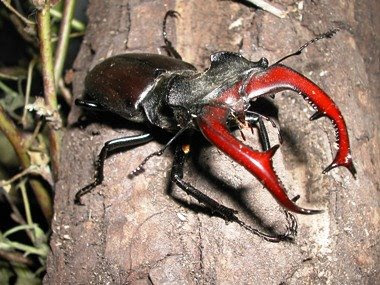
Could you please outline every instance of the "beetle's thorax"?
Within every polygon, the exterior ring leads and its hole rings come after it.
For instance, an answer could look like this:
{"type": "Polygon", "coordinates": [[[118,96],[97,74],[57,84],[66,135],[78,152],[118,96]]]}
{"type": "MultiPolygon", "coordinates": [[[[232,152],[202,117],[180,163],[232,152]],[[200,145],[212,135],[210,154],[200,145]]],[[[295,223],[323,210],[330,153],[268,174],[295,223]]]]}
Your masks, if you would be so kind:
{"type": "Polygon", "coordinates": [[[151,86],[147,87],[147,92],[136,104],[136,109],[142,109],[150,123],[168,131],[180,129],[183,121],[186,121],[187,115],[186,109],[180,112],[176,109],[171,108],[167,102],[168,95],[170,92],[170,87],[173,83],[173,80],[179,76],[182,77],[191,77],[195,72],[191,70],[184,70],[186,71],[166,72],[157,77],[151,86]]]}
{"type": "Polygon", "coordinates": [[[202,107],[206,105],[219,105],[229,109],[233,112],[237,113],[242,112],[248,103],[248,100],[245,95],[242,88],[244,84],[239,84],[239,96],[225,98],[220,100],[224,93],[228,90],[251,76],[252,73],[256,73],[267,67],[267,62],[264,58],[258,62],[249,61],[239,54],[230,52],[219,52],[212,55],[210,68],[201,73],[188,76],[178,76],[174,77],[166,100],[171,109],[173,109],[175,115],[181,119],[181,124],[183,124],[183,118],[191,119],[202,113],[202,107]]]}
{"type": "Polygon", "coordinates": [[[211,55],[211,64],[209,68],[203,72],[198,73],[193,70],[171,71],[164,72],[157,77],[151,86],[147,86],[148,90],[141,100],[136,102],[136,108],[143,109],[150,123],[167,130],[176,130],[191,125],[192,120],[201,114],[203,107],[209,105],[219,105],[232,111],[237,114],[242,113],[248,103],[248,99],[242,88],[244,81],[253,74],[261,71],[267,67],[267,60],[263,59],[257,62],[253,62],[246,59],[240,54],[229,52],[219,52],[211,55]],[[239,86],[239,96],[227,96],[225,99],[225,92],[235,86],[239,86]]]}

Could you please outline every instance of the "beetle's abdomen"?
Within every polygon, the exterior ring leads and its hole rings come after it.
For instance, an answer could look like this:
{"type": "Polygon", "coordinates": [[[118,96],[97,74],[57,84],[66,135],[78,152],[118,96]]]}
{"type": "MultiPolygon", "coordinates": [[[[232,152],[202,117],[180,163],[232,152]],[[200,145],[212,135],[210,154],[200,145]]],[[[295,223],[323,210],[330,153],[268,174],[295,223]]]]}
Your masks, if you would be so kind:
{"type": "Polygon", "coordinates": [[[194,70],[193,66],[180,60],[164,56],[152,54],[125,54],[109,58],[94,67],[87,76],[85,82],[85,95],[106,109],[122,116],[132,121],[143,122],[146,118],[144,111],[137,106],[137,103],[144,97],[151,92],[158,76],[164,72],[170,71],[187,70],[194,70]]]}

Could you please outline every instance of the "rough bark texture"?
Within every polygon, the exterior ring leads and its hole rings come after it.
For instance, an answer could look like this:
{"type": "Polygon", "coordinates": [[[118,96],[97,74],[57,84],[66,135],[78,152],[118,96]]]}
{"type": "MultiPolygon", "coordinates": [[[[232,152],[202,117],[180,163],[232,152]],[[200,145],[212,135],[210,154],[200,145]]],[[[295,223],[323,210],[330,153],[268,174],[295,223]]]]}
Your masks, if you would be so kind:
{"type": "MultiPolygon", "coordinates": [[[[300,205],[327,210],[323,214],[312,216],[299,216],[299,235],[293,243],[267,243],[233,223],[227,224],[220,218],[209,216],[190,199],[173,186],[173,199],[168,195],[171,152],[150,161],[145,172],[131,180],[126,176],[147,155],[161,146],[156,141],[126,152],[114,154],[105,161],[105,182],[83,199],[85,206],[80,207],[73,204],[74,193],[90,181],[94,171],[93,162],[104,142],[113,138],[143,132],[123,122],[116,125],[93,123],[83,129],[70,128],[64,138],[60,175],[55,198],[55,215],[45,284],[375,284],[379,282],[379,154],[379,72],[379,1],[339,1],[331,0],[303,1],[285,0],[272,2],[291,11],[285,20],[237,2],[211,0],[121,1],[94,1],[88,7],[89,26],[75,68],[74,95],[81,97],[85,73],[102,58],[126,52],[159,52],[162,45],[161,26],[166,10],[175,9],[182,17],[168,22],[169,36],[185,61],[193,63],[201,70],[209,66],[209,54],[221,50],[236,51],[255,61],[264,55],[272,62],[289,53],[317,34],[337,26],[343,29],[332,39],[318,42],[300,56],[287,60],[286,64],[305,74],[329,93],[344,114],[349,130],[354,160],[358,171],[358,179],[354,180],[346,169],[337,169],[324,176],[320,172],[332,159],[335,150],[332,124],[327,120],[307,121],[312,112],[300,96],[287,92],[275,97],[285,141],[275,158],[275,166],[291,195],[301,194],[300,205]]],[[[253,226],[279,232],[284,230],[284,217],[275,201],[251,175],[199,137],[195,143],[204,147],[197,149],[187,167],[186,179],[219,201],[239,210],[241,217],[253,226]]],[[[74,106],[69,123],[77,121],[80,111],[74,106]]],[[[260,148],[252,136],[252,146],[260,148]]]]}

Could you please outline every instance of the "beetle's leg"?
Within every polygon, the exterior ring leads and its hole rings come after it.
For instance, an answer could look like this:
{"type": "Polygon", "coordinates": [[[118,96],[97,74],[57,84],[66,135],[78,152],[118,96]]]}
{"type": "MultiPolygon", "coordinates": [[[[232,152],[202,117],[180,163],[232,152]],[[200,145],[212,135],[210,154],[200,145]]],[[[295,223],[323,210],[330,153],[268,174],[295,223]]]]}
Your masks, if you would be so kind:
{"type": "Polygon", "coordinates": [[[224,220],[237,223],[252,233],[268,241],[273,242],[279,242],[285,240],[294,238],[296,234],[297,225],[294,217],[287,215],[288,226],[285,234],[281,235],[269,235],[251,227],[239,219],[236,215],[238,212],[219,203],[213,199],[203,193],[188,183],[183,180],[183,171],[185,159],[188,152],[184,151],[182,146],[178,145],[176,149],[174,159],[171,176],[171,180],[181,189],[189,195],[193,197],[208,207],[214,212],[221,216],[224,220]]]}
{"type": "Polygon", "coordinates": [[[175,152],[174,159],[172,168],[171,179],[179,188],[183,190],[189,195],[190,195],[199,201],[199,202],[204,204],[211,208],[215,212],[216,212],[228,221],[234,221],[237,219],[235,215],[238,212],[236,210],[226,207],[220,204],[216,201],[195,188],[188,183],[183,180],[183,172],[186,155],[181,145],[177,145],[175,152]]]}
{"type": "MultiPolygon", "coordinates": [[[[274,127],[276,129],[278,137],[279,143],[281,144],[283,143],[283,139],[281,133],[280,127],[276,124],[274,120],[269,117],[268,117],[256,112],[248,110],[247,112],[246,110],[246,117],[245,117],[249,124],[255,123],[255,124],[257,123],[259,118],[261,118],[262,123],[264,126],[265,129],[265,126],[262,120],[263,119],[270,122],[273,128],[274,127]]],[[[259,130],[260,132],[260,129],[259,130]]]]}
{"type": "MultiPolygon", "coordinates": [[[[253,112],[248,114],[246,113],[243,121],[247,122],[252,131],[253,125],[257,125],[258,123],[259,136],[262,147],[264,151],[269,149],[270,147],[269,137],[265,126],[262,120],[262,117],[264,117],[268,120],[270,120],[264,116],[262,116],[255,112],[253,112]]],[[[246,139],[241,127],[241,124],[238,118],[234,117],[238,125],[243,141],[247,140],[246,139]]]]}
{"type": "Polygon", "coordinates": [[[83,108],[89,109],[95,111],[104,111],[104,108],[100,106],[100,105],[93,101],[88,100],[76,99],[75,101],[75,105],[76,105],[83,108]]]}
{"type": "Polygon", "coordinates": [[[261,117],[259,116],[258,115],[259,131],[259,135],[260,141],[264,152],[270,149],[270,143],[268,133],[261,117]]]}
{"type": "Polygon", "coordinates": [[[270,149],[270,143],[267,131],[265,126],[261,117],[258,117],[259,125],[259,134],[261,143],[264,151],[266,151],[270,149]]]}
{"type": "Polygon", "coordinates": [[[152,157],[157,156],[161,156],[168,147],[182,134],[189,128],[185,127],[181,129],[167,142],[164,147],[157,151],[150,154],[140,163],[138,167],[131,171],[128,176],[131,177],[138,175],[139,173],[143,171],[144,168],[143,167],[152,157]]]}
{"type": "MultiPolygon", "coordinates": [[[[277,130],[280,143],[282,143],[282,140],[279,128],[277,126],[269,117],[266,117],[258,113],[254,112],[250,112],[249,114],[246,114],[245,119],[248,123],[249,124],[257,124],[258,122],[259,126],[258,131],[263,152],[264,151],[268,151],[271,147],[270,148],[270,143],[269,136],[262,118],[264,117],[266,120],[271,122],[272,124],[277,130]]],[[[293,214],[284,209],[283,208],[288,225],[292,225],[287,229],[291,229],[290,233],[292,232],[294,236],[297,234],[297,230],[298,226],[297,221],[293,214]]],[[[299,195],[296,196],[296,197],[291,200],[294,202],[299,199],[299,195]]]]}
{"type": "Polygon", "coordinates": [[[104,177],[103,172],[104,162],[107,156],[108,152],[121,148],[139,145],[151,141],[153,138],[151,134],[142,134],[140,135],[130,136],[111,140],[106,142],[101,150],[100,154],[98,156],[96,163],[96,167],[95,171],[94,181],[89,184],[81,189],[76,193],[74,202],[77,204],[82,205],[81,201],[81,197],[89,192],[98,185],[102,183],[104,177]]]}
{"type": "Polygon", "coordinates": [[[179,13],[173,10],[170,10],[166,12],[163,22],[163,28],[162,33],[165,44],[166,45],[162,47],[165,49],[169,56],[171,56],[178,59],[182,59],[181,55],[179,54],[173,46],[172,43],[167,37],[166,27],[167,19],[169,16],[174,18],[178,18],[180,15],[179,13]]]}
{"type": "Polygon", "coordinates": [[[244,84],[244,92],[249,95],[249,100],[267,94],[275,93],[284,90],[293,90],[304,96],[305,100],[317,111],[311,116],[310,120],[314,120],[326,116],[332,121],[336,132],[336,139],[338,146],[338,150],[333,162],[322,172],[324,173],[338,166],[343,166],[347,168],[355,178],[356,172],[352,159],[347,128],[341,112],[332,100],[324,91],[311,81],[302,75],[288,67],[279,64],[272,66],[261,72],[252,75],[244,84]]]}
{"type": "MultiPolygon", "coordinates": [[[[268,150],[270,147],[270,143],[268,133],[264,124],[261,117],[259,115],[253,114],[246,115],[245,118],[245,122],[247,122],[249,127],[252,129],[254,125],[258,125],[258,130],[260,142],[264,151],[268,150]]],[[[246,140],[244,135],[241,129],[240,130],[241,134],[244,142],[246,140]]]]}
{"type": "MultiPolygon", "coordinates": [[[[264,123],[262,119],[262,115],[254,112],[247,115],[246,116],[246,121],[249,123],[259,123],[259,135],[263,151],[267,151],[270,150],[270,143],[267,131],[264,123]]],[[[296,234],[298,226],[297,221],[293,214],[284,209],[284,212],[289,225],[289,220],[290,222],[293,226],[294,231],[296,234]]],[[[280,143],[282,142],[280,131],[274,123],[270,118],[266,118],[266,120],[270,120],[273,126],[274,125],[275,126],[278,132],[280,143]]],[[[292,199],[290,199],[294,202],[295,202],[300,198],[299,194],[292,199]]]]}
{"type": "Polygon", "coordinates": [[[264,185],[283,207],[294,212],[304,214],[314,214],[319,213],[322,211],[301,208],[297,205],[288,197],[284,188],[273,168],[272,162],[272,158],[279,146],[277,145],[264,152],[255,151],[235,138],[228,130],[226,122],[228,114],[228,109],[211,106],[204,106],[202,112],[197,118],[197,124],[204,136],[230,157],[249,171],[264,185]]]}

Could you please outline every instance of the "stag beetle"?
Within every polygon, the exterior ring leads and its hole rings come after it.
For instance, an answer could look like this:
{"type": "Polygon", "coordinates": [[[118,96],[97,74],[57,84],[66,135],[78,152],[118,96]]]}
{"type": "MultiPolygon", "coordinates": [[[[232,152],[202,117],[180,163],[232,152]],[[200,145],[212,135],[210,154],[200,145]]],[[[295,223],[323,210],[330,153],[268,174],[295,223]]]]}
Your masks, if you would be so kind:
{"type": "MultiPolygon", "coordinates": [[[[304,45],[297,51],[270,65],[265,57],[257,61],[250,61],[238,53],[221,51],[211,54],[211,66],[203,72],[198,72],[194,66],[182,60],[166,37],[166,20],[168,16],[176,16],[175,12],[169,11],[164,18],[163,34],[167,49],[175,58],[156,54],[124,54],[111,57],[96,65],[88,74],[85,80],[85,95],[91,99],[76,100],[77,105],[97,110],[107,110],[134,122],[151,124],[171,133],[175,134],[161,150],[148,156],[132,174],[137,174],[151,157],[161,155],[165,149],[187,130],[198,130],[214,145],[253,174],[274,197],[285,210],[300,214],[316,214],[322,211],[302,208],[295,203],[296,198],[290,199],[275,172],[271,161],[279,145],[271,147],[262,119],[262,115],[249,111],[250,103],[261,96],[273,94],[285,90],[292,90],[303,96],[316,111],[310,120],[326,117],[332,121],[336,132],[338,151],[333,161],[322,173],[343,165],[355,176],[356,172],[352,160],[347,129],[341,112],[329,96],[317,85],[299,73],[280,63],[288,57],[299,54],[306,46],[320,39],[332,37],[336,29],[318,36],[304,45]],[[262,138],[264,151],[260,152],[246,145],[231,134],[229,124],[238,121],[242,123],[259,123],[259,133],[262,138]]],[[[282,235],[269,235],[252,228],[244,223],[236,216],[237,212],[218,203],[183,180],[183,168],[187,150],[179,143],[175,152],[171,178],[179,187],[228,221],[233,221],[267,240],[275,242],[288,238],[296,234],[297,225],[294,216],[285,211],[288,223],[288,231],[282,235]]],[[[142,144],[153,139],[152,135],[148,133],[107,141],[101,151],[97,161],[95,180],[75,194],[75,202],[81,205],[81,197],[103,182],[103,164],[108,152],[114,149],[142,144]]]]}

